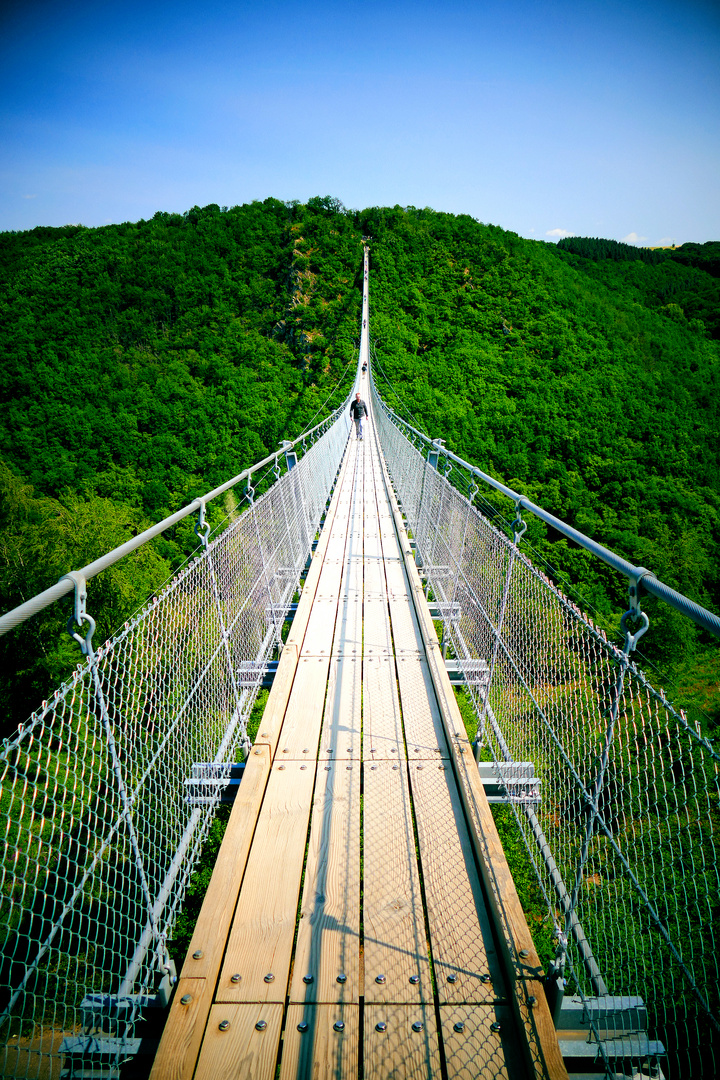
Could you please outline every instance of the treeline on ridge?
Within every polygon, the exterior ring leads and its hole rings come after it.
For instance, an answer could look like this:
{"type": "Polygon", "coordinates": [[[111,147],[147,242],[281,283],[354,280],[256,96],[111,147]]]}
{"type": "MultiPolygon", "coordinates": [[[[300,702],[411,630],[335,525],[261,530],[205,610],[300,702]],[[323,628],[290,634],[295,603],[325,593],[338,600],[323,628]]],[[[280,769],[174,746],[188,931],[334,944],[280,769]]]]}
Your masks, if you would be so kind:
{"type": "MultiPolygon", "coordinates": [[[[371,238],[371,330],[380,366],[374,370],[382,393],[452,449],[706,606],[718,608],[720,481],[717,430],[720,283],[714,273],[717,245],[687,245],[650,262],[534,242],[470,218],[407,207],[347,211],[336,199],[316,198],[303,205],[270,199],[228,209],[214,206],[96,229],[77,226],[0,234],[1,315],[5,357],[0,371],[1,495],[0,604],[8,609],[267,454],[345,397],[353,374],[359,328],[363,235],[371,238]]],[[[29,713],[79,658],[63,629],[68,607],[61,604],[0,640],[0,667],[6,687],[1,718],[6,731],[29,713]]],[[[194,545],[191,521],[89,584],[90,606],[100,617],[100,641],[157,588],[194,545]]],[[[650,601],[652,628],[646,648],[655,662],[680,674],[684,696],[717,716],[717,651],[680,616],[650,601]]],[[[529,541],[560,579],[572,581],[592,608],[615,624],[625,605],[624,584],[589,557],[531,521],[529,541]]],[[[231,499],[212,510],[215,522],[238,509],[231,499]]]]}

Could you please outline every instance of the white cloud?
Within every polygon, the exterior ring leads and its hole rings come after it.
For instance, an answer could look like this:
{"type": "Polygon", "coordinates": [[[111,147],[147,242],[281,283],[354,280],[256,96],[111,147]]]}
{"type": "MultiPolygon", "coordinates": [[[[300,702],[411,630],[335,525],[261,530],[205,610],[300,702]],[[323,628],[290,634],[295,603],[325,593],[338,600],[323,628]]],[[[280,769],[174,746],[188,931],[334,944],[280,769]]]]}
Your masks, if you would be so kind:
{"type": "Polygon", "coordinates": [[[678,243],[674,237],[662,237],[658,242],[658,246],[663,247],[667,247],[674,246],[678,243]]]}
{"type": "Polygon", "coordinates": [[[553,237],[562,238],[567,237],[575,235],[570,231],[558,228],[546,231],[546,236],[553,237]]]}
{"type": "Polygon", "coordinates": [[[37,198],[37,194],[26,194],[21,196],[24,199],[33,199],[37,198]]]}
{"type": "Polygon", "coordinates": [[[628,244],[632,244],[637,245],[645,243],[649,238],[643,236],[639,236],[637,233],[633,231],[626,236],[622,238],[622,242],[628,244]]]}

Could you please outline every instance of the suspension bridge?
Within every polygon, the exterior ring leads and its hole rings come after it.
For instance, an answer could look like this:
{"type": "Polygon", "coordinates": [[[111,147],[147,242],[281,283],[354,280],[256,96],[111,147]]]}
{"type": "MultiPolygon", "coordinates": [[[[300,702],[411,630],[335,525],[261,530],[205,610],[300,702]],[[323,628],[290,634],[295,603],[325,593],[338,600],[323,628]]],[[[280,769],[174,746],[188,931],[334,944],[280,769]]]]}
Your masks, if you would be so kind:
{"type": "Polygon", "coordinates": [[[68,593],[75,594],[70,629],[86,657],[71,679],[4,744],[2,757],[3,871],[2,1063],[4,1076],[231,1078],[547,1077],[715,1075],[711,1045],[717,1031],[717,895],[718,754],[703,733],[650,684],[631,656],[648,623],[639,606],[640,584],[716,634],[720,621],[661,582],[583,537],[402,421],[383,401],[369,373],[369,256],[366,249],[357,388],[371,412],[360,441],[344,406],[295,442],[0,620],[2,632],[68,593]],[[203,552],[111,640],[96,648],[85,582],[159,532],[193,513],[203,552]],[[614,644],[521,552],[522,511],[541,515],[628,577],[624,646],[614,644]],[[181,972],[176,971],[167,948],[193,869],[219,804],[232,803],[227,830],[181,972]],[[552,955],[540,960],[498,835],[493,805],[506,817],[544,908],[552,955]],[[205,517],[208,501],[244,482],[247,509],[214,538],[205,517]],[[512,498],[517,512],[510,539],[480,502],[483,483],[512,498]],[[262,686],[271,686],[255,740],[247,736],[250,713],[262,686]],[[164,1018],[159,1042],[142,1033],[152,1015],[164,1018]],[[473,721],[465,723],[454,691],[459,686],[473,721]],[[268,468],[274,482],[255,495],[268,468]]]}

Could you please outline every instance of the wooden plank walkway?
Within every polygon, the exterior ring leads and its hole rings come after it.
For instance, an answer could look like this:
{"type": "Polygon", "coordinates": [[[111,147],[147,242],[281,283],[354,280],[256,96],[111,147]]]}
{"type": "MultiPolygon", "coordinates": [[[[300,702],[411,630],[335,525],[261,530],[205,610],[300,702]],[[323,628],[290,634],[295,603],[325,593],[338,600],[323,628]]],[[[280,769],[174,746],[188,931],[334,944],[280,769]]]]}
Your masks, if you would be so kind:
{"type": "Polygon", "coordinates": [[[445,669],[405,532],[370,424],[363,441],[349,440],[340,475],[255,744],[232,813],[217,865],[171,1007],[151,1080],[256,1080],[428,1078],[566,1076],[539,978],[540,966],[514,890],[445,669]]]}

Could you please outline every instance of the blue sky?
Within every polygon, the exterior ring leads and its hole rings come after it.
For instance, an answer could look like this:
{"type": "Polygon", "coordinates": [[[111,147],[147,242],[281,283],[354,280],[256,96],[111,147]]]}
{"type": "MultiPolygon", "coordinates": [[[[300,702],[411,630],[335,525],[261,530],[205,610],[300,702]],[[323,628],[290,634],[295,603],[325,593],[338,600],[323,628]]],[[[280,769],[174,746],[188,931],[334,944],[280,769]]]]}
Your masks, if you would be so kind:
{"type": "Polygon", "coordinates": [[[495,0],[471,2],[337,3],[280,0],[228,3],[0,0],[0,230],[80,222],[91,225],[150,217],[156,210],[181,211],[213,202],[228,206],[269,196],[292,200],[330,193],[350,207],[402,204],[467,214],[539,240],[571,233],[656,244],[720,239],[720,3],[715,1],[495,0]]]}

